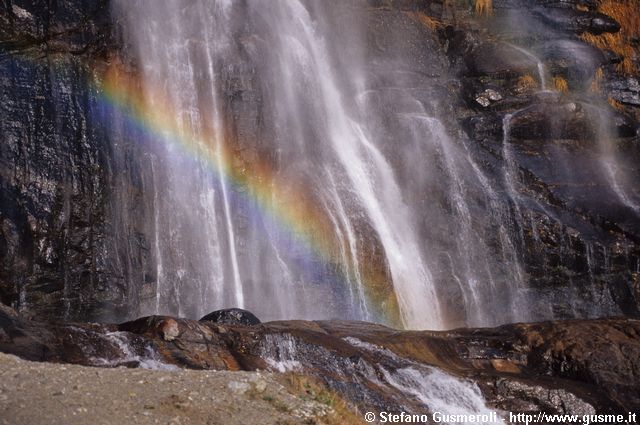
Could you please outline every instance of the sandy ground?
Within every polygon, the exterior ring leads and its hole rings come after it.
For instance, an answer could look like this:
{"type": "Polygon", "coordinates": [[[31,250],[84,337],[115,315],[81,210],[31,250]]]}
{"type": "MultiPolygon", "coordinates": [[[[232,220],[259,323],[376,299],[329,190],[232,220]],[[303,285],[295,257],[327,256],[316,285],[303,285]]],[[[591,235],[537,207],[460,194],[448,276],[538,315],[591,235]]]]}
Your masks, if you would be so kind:
{"type": "Polygon", "coordinates": [[[0,353],[0,424],[22,425],[129,424],[205,424],[209,425],[260,424],[304,424],[323,423],[328,412],[331,417],[331,407],[295,394],[284,386],[283,376],[263,372],[165,371],[120,368],[106,369],[70,365],[37,363],[26,361],[0,353]]]}

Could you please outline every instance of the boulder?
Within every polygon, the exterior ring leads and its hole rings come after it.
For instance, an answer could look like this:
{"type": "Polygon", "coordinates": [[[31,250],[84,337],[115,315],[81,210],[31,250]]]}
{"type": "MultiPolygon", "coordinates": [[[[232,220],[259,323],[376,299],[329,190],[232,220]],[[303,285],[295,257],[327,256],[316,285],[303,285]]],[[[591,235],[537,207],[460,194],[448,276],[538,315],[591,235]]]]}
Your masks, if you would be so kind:
{"type": "Polygon", "coordinates": [[[544,22],[552,28],[572,32],[579,33],[588,32],[593,34],[614,33],[620,31],[620,24],[610,17],[601,13],[564,8],[538,8],[533,11],[544,22]]]}
{"type": "Polygon", "coordinates": [[[260,324],[261,322],[254,314],[246,310],[235,308],[218,310],[208,314],[201,318],[200,321],[209,321],[221,324],[254,326],[260,324]]]}
{"type": "Polygon", "coordinates": [[[496,78],[509,78],[526,74],[537,75],[538,69],[538,63],[534,55],[507,43],[497,42],[484,43],[475,47],[465,58],[467,69],[465,76],[490,76],[496,78]]]}

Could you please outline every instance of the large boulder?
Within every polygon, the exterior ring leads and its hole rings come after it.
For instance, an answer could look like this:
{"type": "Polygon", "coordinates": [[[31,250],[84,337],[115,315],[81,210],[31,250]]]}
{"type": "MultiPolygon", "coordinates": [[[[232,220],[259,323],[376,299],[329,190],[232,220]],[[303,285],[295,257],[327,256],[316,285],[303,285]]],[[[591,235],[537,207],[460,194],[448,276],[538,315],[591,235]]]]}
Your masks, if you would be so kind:
{"type": "Polygon", "coordinates": [[[588,32],[595,34],[610,33],[614,33],[620,31],[620,24],[610,17],[601,13],[589,11],[583,11],[565,8],[537,8],[534,11],[544,22],[555,29],[561,29],[567,31],[579,33],[588,32]]]}
{"type": "Polygon", "coordinates": [[[235,308],[228,309],[218,310],[208,314],[201,318],[200,321],[209,321],[221,324],[254,326],[262,322],[252,313],[246,310],[235,308]]]}
{"type": "Polygon", "coordinates": [[[523,49],[517,47],[508,43],[500,42],[493,42],[489,43],[483,43],[473,47],[472,51],[464,57],[467,67],[466,76],[490,76],[496,78],[510,78],[526,74],[536,75],[538,71],[538,59],[532,54],[523,49]]]}

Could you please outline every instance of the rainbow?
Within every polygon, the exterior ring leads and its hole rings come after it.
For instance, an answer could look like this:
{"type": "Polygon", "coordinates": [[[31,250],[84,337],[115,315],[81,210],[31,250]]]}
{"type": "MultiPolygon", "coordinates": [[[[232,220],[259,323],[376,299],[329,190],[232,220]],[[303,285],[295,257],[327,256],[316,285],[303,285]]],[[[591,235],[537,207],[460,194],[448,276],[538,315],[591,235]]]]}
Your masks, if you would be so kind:
{"type": "MultiPolygon", "coordinates": [[[[230,131],[208,127],[196,132],[179,126],[175,108],[164,98],[162,90],[143,85],[138,76],[125,70],[116,62],[106,69],[95,85],[99,102],[125,119],[128,123],[143,132],[154,143],[163,143],[179,149],[183,154],[203,164],[216,176],[221,176],[235,198],[241,198],[271,226],[295,242],[296,258],[292,258],[297,267],[310,268],[310,264],[324,264],[327,269],[333,270],[334,277],[329,284],[340,286],[336,290],[343,291],[353,284],[343,271],[348,269],[345,264],[336,264],[343,241],[337,239],[331,220],[303,184],[281,178],[259,152],[249,152],[245,149],[239,149],[237,141],[230,131]]],[[[373,249],[365,246],[358,255],[358,261],[368,307],[377,320],[393,326],[403,326],[398,303],[385,263],[373,249]]]]}

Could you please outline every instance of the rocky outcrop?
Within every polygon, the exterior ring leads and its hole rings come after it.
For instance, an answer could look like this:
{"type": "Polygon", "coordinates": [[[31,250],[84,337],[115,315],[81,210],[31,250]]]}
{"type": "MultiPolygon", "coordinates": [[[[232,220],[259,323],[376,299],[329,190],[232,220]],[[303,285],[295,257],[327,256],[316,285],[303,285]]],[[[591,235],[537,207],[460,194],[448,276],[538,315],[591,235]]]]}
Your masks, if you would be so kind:
{"type": "Polygon", "coordinates": [[[364,409],[399,411],[407,407],[416,412],[424,411],[426,402],[417,400],[413,381],[404,375],[417,372],[419,381],[433,386],[443,379],[454,379],[447,386],[466,381],[475,383],[493,408],[522,412],[544,411],[550,413],[628,412],[640,409],[640,322],[632,319],[609,319],[509,325],[493,329],[473,329],[444,332],[402,332],[371,323],[330,321],[312,322],[296,321],[272,322],[251,326],[225,325],[159,316],[148,317],[117,325],[68,324],[59,325],[34,322],[0,312],[0,351],[14,354],[30,360],[60,362],[109,367],[121,366],[146,367],[173,365],[189,369],[294,371],[317,377],[354,404],[364,409]],[[167,329],[173,329],[168,339],[167,329]]]}

